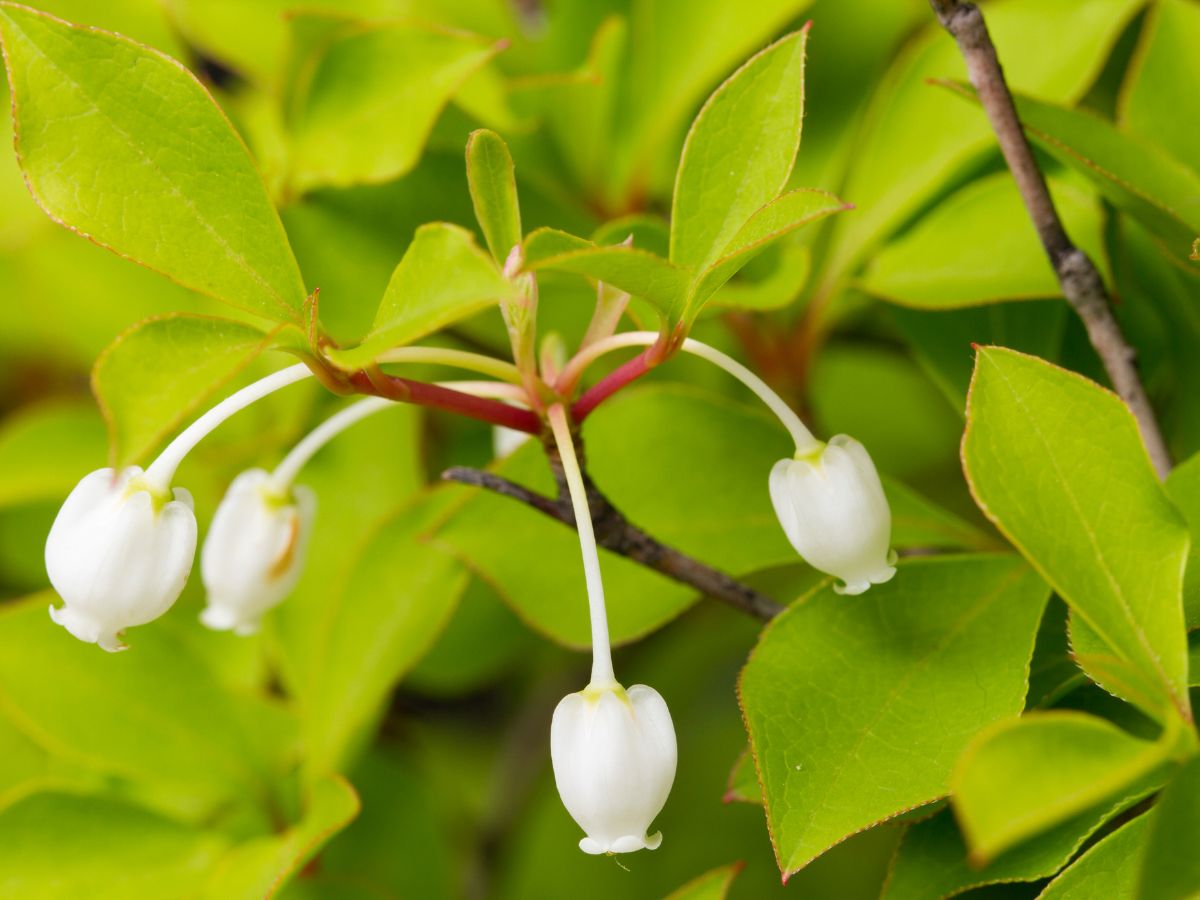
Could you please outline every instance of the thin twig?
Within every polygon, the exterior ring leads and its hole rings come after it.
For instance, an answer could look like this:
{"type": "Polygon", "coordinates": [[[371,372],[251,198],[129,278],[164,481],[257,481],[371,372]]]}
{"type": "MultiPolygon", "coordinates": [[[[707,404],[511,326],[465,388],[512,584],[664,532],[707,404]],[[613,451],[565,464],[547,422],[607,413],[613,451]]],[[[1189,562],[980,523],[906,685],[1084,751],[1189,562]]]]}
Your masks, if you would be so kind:
{"type": "MultiPolygon", "coordinates": [[[[773,599],[728,575],[660,542],[627,520],[590,479],[585,470],[584,477],[597,543],[601,546],[762,620],[770,620],[784,608],[773,599]]],[[[548,497],[491,472],[467,467],[452,467],[441,474],[444,480],[480,487],[521,502],[566,525],[574,527],[575,519],[557,455],[548,448],[548,456],[559,487],[559,495],[555,498],[548,497]]]]}
{"type": "Polygon", "coordinates": [[[970,80],[975,88],[1067,301],[1082,319],[1090,341],[1103,364],[1116,391],[1134,413],[1151,460],[1161,478],[1171,470],[1171,458],[1136,367],[1136,352],[1125,338],[1113,314],[1107,290],[1094,264],[1068,237],[1049,194],[1046,183],[1028,143],[983,16],[977,5],[956,0],[930,0],[931,7],[946,30],[954,37],[965,60],[970,80]]]}

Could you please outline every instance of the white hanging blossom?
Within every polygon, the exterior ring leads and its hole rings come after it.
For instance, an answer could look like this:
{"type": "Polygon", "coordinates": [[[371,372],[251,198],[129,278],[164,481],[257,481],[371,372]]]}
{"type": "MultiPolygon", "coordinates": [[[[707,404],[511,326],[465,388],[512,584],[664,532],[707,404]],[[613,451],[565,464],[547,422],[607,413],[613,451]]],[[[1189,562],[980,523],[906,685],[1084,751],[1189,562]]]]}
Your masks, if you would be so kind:
{"type": "Polygon", "coordinates": [[[179,463],[195,445],[225,419],[261,397],[311,374],[305,365],[296,365],[272,374],[240,390],[213,407],[177,436],[146,471],[134,466],[120,472],[103,468],[84,477],[65,500],[48,535],[45,551],[47,573],[64,606],[50,608],[51,618],[78,638],[111,652],[126,649],[120,635],[124,629],[153,621],[170,609],[182,592],[194,562],[198,531],[191,496],[186,490],[170,486],[179,463]]]}
{"type": "Polygon", "coordinates": [[[119,636],[124,629],[154,621],[173,605],[186,584],[195,554],[197,530],[191,495],[180,487],[164,494],[150,486],[140,468],[131,466],[118,473],[108,467],[86,475],[71,492],[56,517],[46,542],[45,557],[49,579],[66,605],[49,609],[51,618],[77,638],[111,652],[127,649],[119,636]]]}
{"type": "Polygon", "coordinates": [[[891,513],[876,469],[863,444],[845,435],[837,435],[815,453],[779,461],[770,472],[769,489],[776,514],[796,551],[812,566],[843,580],[834,590],[851,595],[861,594],[873,584],[885,583],[895,575],[894,556],[890,549],[891,513]]]}
{"type": "Polygon", "coordinates": [[[666,703],[656,690],[642,684],[625,689],[614,678],[599,560],[583,483],[563,407],[556,405],[548,412],[571,494],[583,557],[591,621],[593,660],[591,683],[582,691],[567,695],[556,707],[551,724],[551,755],[556,784],[567,811],[586,833],[579,846],[588,854],[623,853],[659,847],[662,834],[648,830],[668,798],[676,771],[677,749],[674,727],[666,703]]]}
{"type": "MultiPolygon", "coordinates": [[[[895,573],[895,555],[890,551],[891,512],[876,469],[865,448],[850,436],[838,435],[825,444],[817,440],[797,415],[765,382],[734,358],[689,337],[681,343],[681,349],[713,363],[738,379],[765,403],[791,435],[796,445],[795,458],[778,461],[769,475],[769,491],[779,522],[798,553],[813,567],[843,580],[834,589],[847,594],[860,594],[872,585],[888,581],[895,573]]],[[[654,345],[660,338],[655,332],[624,332],[592,344],[572,360],[564,374],[563,383],[574,383],[582,369],[602,354],[621,347],[654,345]]]]}
{"type": "Polygon", "coordinates": [[[288,491],[277,492],[267,471],[253,468],[238,475],[217,509],[201,553],[201,576],[207,592],[207,603],[200,620],[213,630],[231,630],[242,636],[257,632],[263,614],[284,600],[293,589],[302,572],[316,506],[316,497],[307,487],[297,486],[288,491]]]}

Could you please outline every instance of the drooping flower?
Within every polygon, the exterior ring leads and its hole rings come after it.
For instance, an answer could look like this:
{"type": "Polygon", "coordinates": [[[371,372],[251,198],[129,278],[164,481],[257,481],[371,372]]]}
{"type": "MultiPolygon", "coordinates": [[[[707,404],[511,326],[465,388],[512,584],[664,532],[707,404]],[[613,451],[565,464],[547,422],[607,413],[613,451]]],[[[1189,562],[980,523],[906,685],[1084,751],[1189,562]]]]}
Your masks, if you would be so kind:
{"type": "Polygon", "coordinates": [[[648,829],[668,798],[676,771],[677,749],[674,727],[666,704],[657,691],[644,685],[634,685],[626,691],[615,683],[607,687],[591,687],[563,698],[554,712],[551,729],[551,755],[556,784],[565,807],[586,834],[578,846],[588,854],[623,853],[659,847],[662,833],[648,834],[648,829]]]}
{"type": "Polygon", "coordinates": [[[46,542],[45,555],[48,577],[66,605],[50,609],[50,617],[76,637],[111,652],[126,649],[119,636],[123,629],[147,623],[163,615],[174,603],[184,588],[195,556],[197,529],[190,493],[180,488],[163,491],[152,487],[139,467],[128,467],[119,473],[107,468],[86,475],[71,492],[56,517],[46,542]]]}
{"type": "Polygon", "coordinates": [[[207,603],[200,620],[214,630],[232,630],[241,636],[256,631],[265,612],[277,605],[292,591],[301,574],[316,505],[315,495],[305,487],[297,486],[283,492],[276,491],[270,474],[260,468],[242,472],[234,481],[218,507],[201,553],[201,574],[207,593],[207,603]]]}
{"type": "Polygon", "coordinates": [[[778,518],[793,547],[813,567],[842,579],[843,584],[834,589],[847,594],[858,594],[893,577],[895,556],[890,550],[891,514],[878,473],[866,449],[857,440],[839,434],[813,452],[777,462],[769,476],[770,495],[778,518]]]}
{"type": "Polygon", "coordinates": [[[556,708],[551,722],[551,755],[556,784],[567,811],[586,833],[578,846],[588,854],[623,853],[659,847],[662,833],[648,834],[648,829],[668,798],[676,770],[677,747],[673,724],[665,702],[655,689],[637,684],[627,691],[615,680],[599,557],[583,478],[563,405],[554,404],[547,415],[560,456],[576,519],[588,597],[593,656],[591,681],[583,691],[566,696],[556,708]]]}

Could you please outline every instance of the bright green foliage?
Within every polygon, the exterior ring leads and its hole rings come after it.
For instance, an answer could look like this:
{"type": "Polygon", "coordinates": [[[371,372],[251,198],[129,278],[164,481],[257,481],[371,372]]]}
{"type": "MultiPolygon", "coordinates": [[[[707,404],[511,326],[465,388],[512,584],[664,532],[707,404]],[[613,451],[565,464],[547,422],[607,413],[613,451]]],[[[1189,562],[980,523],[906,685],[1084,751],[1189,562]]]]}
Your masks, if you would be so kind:
{"type": "Polygon", "coordinates": [[[972,859],[960,833],[952,810],[946,809],[932,817],[909,826],[894,859],[882,900],[923,900],[929,896],[952,897],[976,887],[999,883],[1035,881],[1052,875],[1064,867],[1089,837],[1115,816],[1129,807],[1146,792],[1140,792],[1116,804],[1102,804],[1005,851],[982,867],[972,859]]]}
{"type": "Polygon", "coordinates": [[[438,115],[460,85],[500,49],[494,43],[477,36],[405,22],[345,26],[327,40],[300,66],[303,75],[292,117],[290,184],[297,193],[324,185],[345,186],[389,180],[408,172],[416,163],[438,115]]]}
{"type": "Polygon", "coordinates": [[[1194,760],[1181,769],[1162,792],[1154,808],[1146,817],[1149,821],[1138,891],[1139,900],[1186,900],[1200,894],[1200,860],[1194,850],[1200,842],[1200,761],[1194,760]]]}
{"type": "MultiPolygon", "coordinates": [[[[1110,123],[1088,112],[1061,108],[1029,99],[1018,100],[1018,111],[1030,137],[1059,159],[1090,178],[1105,197],[1138,220],[1164,241],[1169,252],[1179,260],[1185,259],[1200,225],[1200,211],[1179,199],[1200,194],[1200,173],[1177,161],[1160,148],[1134,135],[1123,133],[1110,123]]],[[[961,93],[966,90],[960,86],[952,86],[961,93]]]]}
{"type": "Polygon", "coordinates": [[[345,351],[331,351],[328,355],[336,364],[349,368],[364,366],[390,347],[406,344],[491,306],[514,293],[514,289],[490,257],[477,246],[472,235],[463,228],[445,223],[435,223],[420,227],[391,278],[370,332],[358,346],[345,351]]]}
{"type": "MultiPolygon", "coordinates": [[[[1010,174],[1005,172],[971,183],[920,220],[915,228],[893,241],[871,261],[862,281],[862,288],[881,298],[916,308],[944,309],[1009,300],[1059,296],[1060,288],[1010,174]],[[946,254],[947,246],[955,248],[954,254],[946,254]]],[[[1094,260],[1103,260],[1103,239],[1098,202],[1086,191],[1071,181],[1053,180],[1049,184],[1059,212],[1074,242],[1094,260]]]]}
{"type": "Polygon", "coordinates": [[[80,477],[95,468],[97,460],[103,457],[105,442],[102,424],[94,409],[74,404],[53,404],[31,409],[6,421],[0,431],[0,508],[36,501],[57,500],[69,493],[80,477]]]}
{"type": "Polygon", "coordinates": [[[74,27],[7,2],[0,9],[0,33],[15,99],[17,150],[31,192],[50,217],[124,256],[157,270],[188,287],[273,321],[299,321],[306,293],[280,221],[244,145],[202,86],[178,63],[156,51],[111,34],[74,27]]]}
{"type": "MultiPolygon", "coordinates": [[[[186,62],[205,87],[158,52],[0,1],[0,38],[8,52],[24,173],[52,216],[95,239],[82,242],[38,213],[14,156],[0,164],[0,592],[0,895],[375,900],[382,897],[767,898],[787,894],[854,900],[925,900],[962,893],[1029,897],[1059,872],[1047,896],[1154,898],[1193,893],[1196,740],[1185,689],[1200,677],[1199,558],[1185,548],[1200,511],[1200,336],[1197,195],[1196,3],[1185,0],[998,0],[982,5],[1070,236],[1098,265],[1177,467],[1160,486],[1123,405],[1095,384],[1105,373],[1056,283],[981,109],[929,81],[965,82],[961,53],[922,2],[657,0],[254,0],[31,0],[44,12],[129,35],[186,62]],[[129,634],[130,652],[106,657],[48,622],[42,544],[63,496],[102,459],[103,419],[84,411],[87,366],[132,321],[94,370],[119,464],[143,459],[214,400],[286,363],[271,348],[342,369],[356,387],[390,348],[414,342],[508,359],[514,303],[536,296],[518,351],[545,364],[533,413],[554,397],[555,367],[606,326],[631,294],[617,327],[692,335],[752,367],[824,438],[844,432],[864,442],[881,473],[901,562],[893,582],[844,598],[789,545],[769,504],[766,474],[792,451],[784,431],[727,375],[681,352],[597,407],[580,427],[588,474],[615,507],[652,537],[790,606],[767,626],[640,562],[601,551],[613,638],[619,679],[660,689],[680,737],[677,781],[659,820],[664,848],[614,861],[586,857],[555,789],[545,737],[554,702],[586,679],[587,607],[575,531],[507,496],[441,483],[448,466],[483,467],[554,497],[559,493],[538,438],[501,460],[489,425],[403,403],[368,418],[317,452],[298,478],[320,498],[301,581],[254,637],[213,633],[196,621],[205,588],[197,570],[171,613],[129,634]],[[525,268],[506,277],[502,267],[519,243],[525,268]],[[214,319],[224,301],[257,318],[214,319]],[[810,4],[818,43],[805,60],[810,4]]],[[[179,468],[204,538],[220,498],[240,470],[272,466],[307,432],[350,401],[314,378],[230,419],[179,468]]],[[[389,372],[423,382],[479,378],[443,364],[389,363],[389,372]]],[[[590,363],[579,387],[589,391],[636,349],[590,363]]]]}
{"type": "Polygon", "coordinates": [[[529,235],[525,243],[526,267],[533,271],[552,269],[586,275],[625,291],[650,303],[665,319],[681,308],[690,284],[690,274],[686,270],[674,265],[656,254],[631,246],[600,246],[553,229],[539,229],[529,235]]]}
{"type": "Polygon", "coordinates": [[[670,261],[700,270],[715,261],[756,211],[773,200],[785,187],[799,147],[804,105],[803,73],[807,31],[800,31],[781,40],[748,61],[709,98],[692,125],[681,156],[672,204],[670,261]]]}
{"type": "Polygon", "coordinates": [[[1109,835],[1092,847],[1051,883],[1038,900],[1091,900],[1098,897],[1133,897],[1137,888],[1137,876],[1144,849],[1148,822],[1146,816],[1140,816],[1109,835]]]}
{"type": "Polygon", "coordinates": [[[1120,120],[1125,129],[1143,137],[1167,150],[1178,160],[1196,169],[1200,166],[1200,133],[1192,125],[1200,111],[1200,103],[1191,87],[1200,81],[1200,59],[1194,51],[1200,40],[1200,9],[1186,0],[1162,0],[1151,7],[1136,56],[1132,60],[1121,97],[1120,120]]]}
{"type": "Polygon", "coordinates": [[[804,102],[804,59],[807,30],[783,38],[748,61],[714,92],[697,115],[685,143],[675,182],[669,244],[669,260],[636,247],[602,246],[550,228],[532,233],[525,247],[528,268],[575,272],[612,285],[649,302],[669,324],[694,322],[706,300],[761,251],[804,225],[851,207],[824,191],[800,190],[784,193],[799,148],[804,102]]]}
{"type": "Polygon", "coordinates": [[[727,785],[726,792],[723,797],[724,802],[743,802],[761,805],[763,803],[762,790],[758,782],[758,778],[753,755],[748,747],[738,757],[730,773],[727,785]]]}
{"type": "Polygon", "coordinates": [[[753,214],[720,251],[720,256],[701,272],[688,303],[688,317],[694,317],[696,311],[731,277],[766,247],[799,228],[834,213],[852,208],[826,192],[807,189],[802,189],[783,194],[763,206],[753,214]]]}
{"type": "Polygon", "coordinates": [[[16,722],[42,745],[91,769],[169,789],[182,809],[213,810],[233,801],[254,805],[269,802],[272,779],[293,738],[294,724],[281,708],[262,700],[234,696],[223,689],[203,664],[179,641],[162,628],[136,631],[137,651],[110,658],[46,625],[47,607],[58,600],[51,594],[40,594],[21,604],[6,607],[0,618],[0,697],[16,722]],[[265,759],[256,748],[266,748],[276,759],[265,759]]]}
{"type": "MultiPolygon", "coordinates": [[[[978,352],[963,446],[964,465],[977,502],[1099,638],[1105,653],[1130,666],[1152,686],[1153,694],[1142,700],[1147,712],[1160,718],[1168,705],[1187,716],[1186,655],[1181,599],[1184,562],[1189,534],[1151,469],[1132,417],[1116,396],[1078,376],[1031,357],[998,348],[981,348],[978,352]]],[[[1102,658],[1095,665],[1110,668],[1102,658]]]]}
{"type": "Polygon", "coordinates": [[[702,875],[670,894],[665,900],[725,900],[729,889],[741,868],[741,864],[734,864],[715,869],[702,875]]]}
{"type": "Polygon", "coordinates": [[[215,871],[205,891],[205,900],[252,900],[256,898],[273,896],[286,881],[300,872],[331,836],[346,826],[359,813],[359,801],[354,789],[339,775],[317,781],[309,791],[302,819],[280,833],[267,835],[239,844],[226,857],[215,871]]]}
{"type": "Polygon", "coordinates": [[[979,736],[964,753],[955,770],[952,782],[954,809],[975,862],[986,862],[1015,844],[1119,794],[1137,793],[1130,789],[1164,763],[1173,749],[1168,739],[1152,742],[1137,739],[1101,718],[1077,712],[1053,711],[1037,713],[1002,723],[979,736]]]}
{"type": "Polygon", "coordinates": [[[144,458],[161,440],[211,402],[218,391],[259,356],[272,343],[272,338],[253,326],[230,320],[179,314],[142,322],[120,336],[97,361],[92,376],[93,390],[109,425],[111,461],[118,467],[144,458]]]}
{"type": "Polygon", "coordinates": [[[182,825],[121,798],[50,793],[30,795],[0,814],[0,894],[10,897],[36,897],[40,900],[71,900],[84,896],[98,900],[182,900],[197,897],[196,888],[219,863],[227,841],[217,834],[182,825]],[[124,846],[136,847],[138,864],[134,865],[118,849],[124,846]]]}
{"type": "MultiPolygon", "coordinates": [[[[1167,493],[1188,522],[1192,535],[1189,554],[1187,559],[1183,595],[1183,603],[1187,628],[1191,630],[1200,627],[1200,454],[1177,466],[1170,474],[1165,485],[1167,493]]],[[[1200,673],[1192,672],[1193,676],[1200,673]]]]}
{"type": "Polygon", "coordinates": [[[781,872],[791,874],[849,835],[948,794],[950,772],[961,750],[982,727],[1020,710],[1026,687],[1026,669],[1047,592],[1038,578],[1017,559],[1005,556],[971,556],[902,563],[894,579],[858,597],[842,597],[827,586],[801,599],[767,629],[742,674],[740,696],[766,800],[767,817],[781,872]]]}
{"type": "Polygon", "coordinates": [[[484,234],[489,249],[496,262],[503,265],[512,249],[523,241],[513,161],[507,146],[496,133],[486,130],[478,130],[469,137],[466,150],[467,176],[476,217],[484,234]]]}
{"type": "Polygon", "coordinates": [[[468,579],[465,571],[453,557],[419,540],[420,533],[446,512],[450,495],[445,491],[413,506],[382,527],[370,540],[335,602],[329,604],[315,655],[307,664],[316,693],[308,699],[308,763],[318,773],[342,769],[348,750],[361,740],[378,715],[391,690],[432,644],[453,612],[468,579]]]}
{"type": "MultiPolygon", "coordinates": [[[[824,280],[831,285],[845,276],[887,236],[940,191],[946,180],[996,145],[985,118],[979,110],[957,108],[953,97],[935,98],[928,79],[966,77],[959,50],[935,21],[924,20],[924,31],[899,54],[877,84],[870,99],[864,133],[856,140],[839,193],[856,203],[859,211],[835,224],[824,280]]],[[[986,10],[987,24],[1012,89],[1049,102],[1074,103],[1087,92],[1126,23],[1144,3],[1140,0],[1012,0],[986,10]]]]}

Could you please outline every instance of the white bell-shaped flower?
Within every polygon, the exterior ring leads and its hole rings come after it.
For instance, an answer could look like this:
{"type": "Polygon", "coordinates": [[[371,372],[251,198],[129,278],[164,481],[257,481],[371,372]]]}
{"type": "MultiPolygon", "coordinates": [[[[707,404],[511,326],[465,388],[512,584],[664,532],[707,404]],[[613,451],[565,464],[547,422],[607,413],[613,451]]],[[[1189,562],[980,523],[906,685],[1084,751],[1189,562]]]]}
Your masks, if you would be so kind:
{"type": "Polygon", "coordinates": [[[587,834],[578,845],[588,854],[621,853],[657,848],[663,839],[660,831],[648,836],[647,831],[667,800],[676,773],[677,747],[673,724],[666,703],[657,691],[644,685],[634,685],[627,691],[614,683],[608,687],[591,687],[564,697],[554,712],[551,729],[551,755],[556,784],[565,808],[587,834]]]}
{"type": "Polygon", "coordinates": [[[49,580],[66,605],[50,609],[50,617],[76,637],[111,652],[126,649],[118,634],[125,628],[148,623],[164,614],[173,605],[185,586],[195,555],[197,528],[190,493],[180,488],[164,492],[151,489],[139,467],[129,467],[118,473],[108,467],[86,475],[70,493],[56,517],[46,542],[45,557],[49,580]]]}
{"type": "Polygon", "coordinates": [[[314,493],[300,485],[282,493],[275,488],[270,475],[262,469],[252,469],[242,473],[235,479],[218,507],[201,553],[201,574],[207,593],[207,603],[200,620],[214,630],[232,630],[241,635],[256,632],[264,613],[281,602],[294,588],[302,570],[316,505],[314,493]]]}
{"type": "Polygon", "coordinates": [[[769,482],[771,499],[785,533],[799,554],[813,567],[842,579],[844,585],[835,585],[835,591],[856,595],[893,577],[895,556],[890,550],[891,512],[875,467],[866,449],[855,439],[839,434],[810,455],[779,461],[771,471],[769,482]]]}

